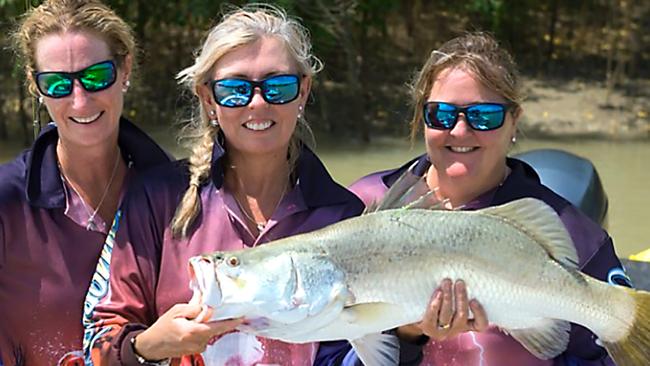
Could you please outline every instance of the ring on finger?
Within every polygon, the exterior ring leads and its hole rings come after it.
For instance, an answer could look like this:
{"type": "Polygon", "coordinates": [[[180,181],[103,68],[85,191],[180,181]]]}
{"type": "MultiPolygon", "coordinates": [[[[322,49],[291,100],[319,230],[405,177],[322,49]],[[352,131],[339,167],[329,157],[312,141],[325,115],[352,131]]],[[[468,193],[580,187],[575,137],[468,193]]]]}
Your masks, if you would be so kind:
{"type": "Polygon", "coordinates": [[[438,329],[441,330],[446,330],[450,328],[451,326],[451,324],[443,324],[445,325],[438,324],[438,329]]]}

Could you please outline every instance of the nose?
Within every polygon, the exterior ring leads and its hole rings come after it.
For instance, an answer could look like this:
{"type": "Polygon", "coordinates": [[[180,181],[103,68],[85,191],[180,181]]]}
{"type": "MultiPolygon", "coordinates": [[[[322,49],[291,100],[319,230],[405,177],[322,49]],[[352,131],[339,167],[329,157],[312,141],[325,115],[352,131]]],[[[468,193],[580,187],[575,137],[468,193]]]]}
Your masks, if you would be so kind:
{"type": "Polygon", "coordinates": [[[73,89],[71,94],[73,98],[72,103],[73,108],[82,109],[88,102],[88,96],[89,92],[86,91],[82,86],[79,80],[74,80],[73,89]]]}
{"type": "Polygon", "coordinates": [[[262,95],[262,91],[260,87],[256,85],[253,89],[251,100],[249,107],[253,108],[258,107],[262,107],[267,104],[268,104],[264,99],[262,95]]]}
{"type": "Polygon", "coordinates": [[[458,118],[457,122],[454,127],[449,131],[450,135],[459,136],[461,136],[471,132],[472,130],[466,118],[465,113],[461,112],[460,112],[458,116],[458,118]]]}

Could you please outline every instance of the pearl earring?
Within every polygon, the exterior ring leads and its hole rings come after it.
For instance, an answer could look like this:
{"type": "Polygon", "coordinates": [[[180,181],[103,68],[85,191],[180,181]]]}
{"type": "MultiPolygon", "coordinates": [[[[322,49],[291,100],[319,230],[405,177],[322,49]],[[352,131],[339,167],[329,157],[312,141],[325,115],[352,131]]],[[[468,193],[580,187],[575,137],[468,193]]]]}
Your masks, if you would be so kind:
{"type": "Polygon", "coordinates": [[[219,125],[219,123],[217,119],[216,118],[216,111],[212,110],[209,111],[210,121],[210,125],[214,127],[218,127],[219,125]]]}
{"type": "Polygon", "coordinates": [[[517,140],[516,137],[517,136],[513,136],[511,139],[511,143],[514,144],[515,144],[517,140]]]}
{"type": "Polygon", "coordinates": [[[303,107],[301,104],[299,107],[299,112],[297,116],[298,119],[302,118],[303,107]]]}
{"type": "Polygon", "coordinates": [[[126,80],[123,85],[122,89],[123,93],[126,93],[128,90],[130,86],[130,81],[128,80],[126,80]]]}

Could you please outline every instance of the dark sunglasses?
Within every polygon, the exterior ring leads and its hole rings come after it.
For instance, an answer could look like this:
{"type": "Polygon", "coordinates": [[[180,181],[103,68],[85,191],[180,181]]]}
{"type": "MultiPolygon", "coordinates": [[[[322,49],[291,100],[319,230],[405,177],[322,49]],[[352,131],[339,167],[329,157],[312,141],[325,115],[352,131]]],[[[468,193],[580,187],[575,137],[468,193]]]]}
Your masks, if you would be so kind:
{"type": "Polygon", "coordinates": [[[424,103],[423,110],[424,121],[427,127],[434,129],[452,130],[458,121],[459,113],[463,113],[470,127],[475,130],[480,131],[488,131],[498,129],[503,125],[507,111],[511,106],[507,104],[493,103],[480,103],[468,105],[463,107],[448,103],[432,101],[424,103]]]}
{"type": "Polygon", "coordinates": [[[228,78],[210,81],[210,85],[216,103],[222,106],[231,108],[247,106],[253,98],[255,88],[260,88],[263,99],[270,104],[286,104],[296,99],[299,95],[300,83],[300,77],[297,75],[288,74],[286,75],[276,75],[260,81],[254,81],[245,79],[233,78],[228,78]]]}
{"type": "Polygon", "coordinates": [[[45,96],[53,98],[61,98],[70,95],[72,92],[75,79],[79,81],[83,89],[89,92],[97,92],[108,88],[113,85],[116,80],[116,67],[113,61],[107,60],[91,65],[86,68],[76,72],[62,72],[54,71],[38,72],[34,74],[38,90],[45,96]]]}

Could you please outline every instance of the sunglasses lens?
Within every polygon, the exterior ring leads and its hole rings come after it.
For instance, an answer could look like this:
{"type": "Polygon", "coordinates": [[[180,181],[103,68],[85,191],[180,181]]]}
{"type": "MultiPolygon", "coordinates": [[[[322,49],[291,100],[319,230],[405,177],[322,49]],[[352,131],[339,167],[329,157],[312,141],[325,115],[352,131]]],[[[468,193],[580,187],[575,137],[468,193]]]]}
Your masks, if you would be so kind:
{"type": "Polygon", "coordinates": [[[246,80],[234,79],[222,79],[214,83],[213,89],[216,102],[220,105],[228,107],[238,107],[247,105],[250,101],[252,94],[252,84],[246,80]]]}
{"type": "Polygon", "coordinates": [[[496,129],[502,126],[505,118],[505,109],[503,105],[495,104],[477,104],[467,108],[467,119],[473,128],[477,130],[487,131],[496,129]]]}
{"type": "Polygon", "coordinates": [[[49,72],[45,73],[38,74],[37,79],[37,85],[40,92],[46,96],[54,98],[58,98],[66,96],[70,94],[72,90],[72,79],[64,75],[54,72],[49,72]]]}
{"type": "Polygon", "coordinates": [[[299,93],[299,78],[295,75],[281,75],[266,79],[263,83],[263,94],[266,101],[271,104],[283,104],[288,103],[296,99],[299,93]]]}
{"type": "Polygon", "coordinates": [[[451,129],[455,124],[457,116],[457,108],[451,104],[435,102],[427,102],[424,107],[424,118],[427,126],[434,129],[451,129]]]}
{"type": "Polygon", "coordinates": [[[94,92],[103,90],[111,86],[115,82],[116,76],[115,68],[112,62],[104,62],[99,64],[93,65],[84,70],[79,80],[85,89],[90,92],[94,92]]]}

